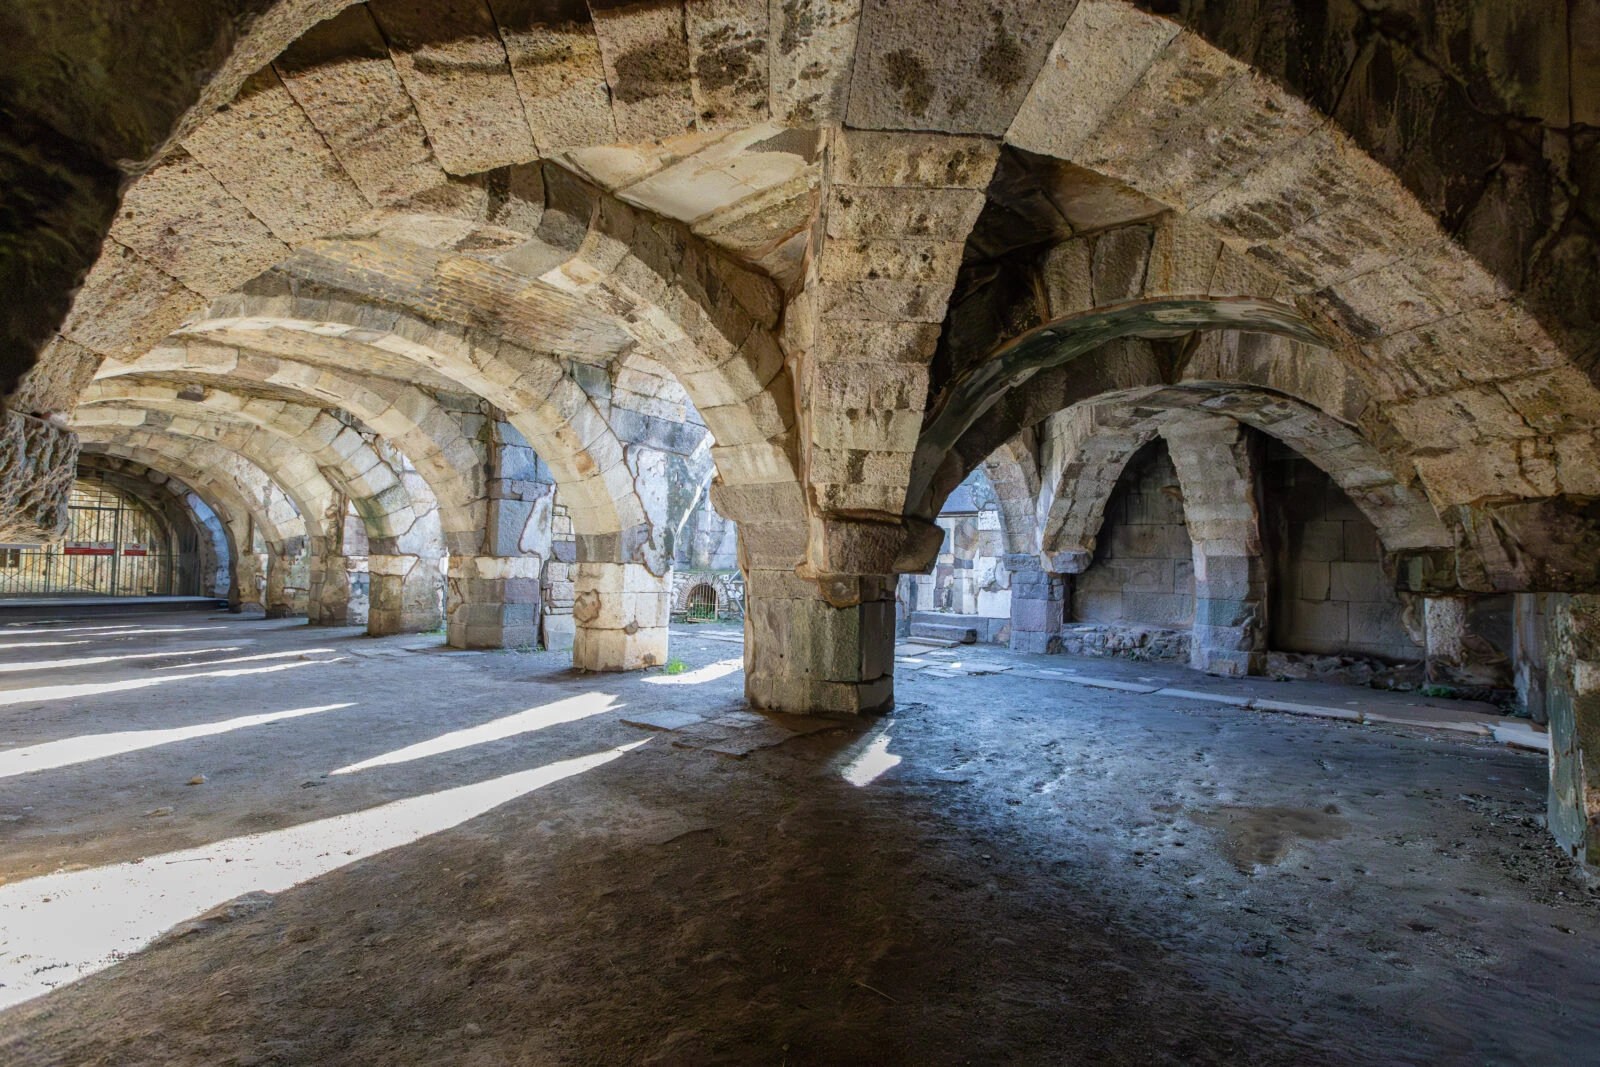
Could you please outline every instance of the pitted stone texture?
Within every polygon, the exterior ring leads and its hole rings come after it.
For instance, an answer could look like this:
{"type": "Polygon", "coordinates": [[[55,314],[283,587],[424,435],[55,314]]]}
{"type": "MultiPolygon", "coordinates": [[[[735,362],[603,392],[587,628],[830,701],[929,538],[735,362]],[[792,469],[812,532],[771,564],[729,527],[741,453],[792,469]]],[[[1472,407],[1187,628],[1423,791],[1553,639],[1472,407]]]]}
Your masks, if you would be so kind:
{"type": "Polygon", "coordinates": [[[893,704],[894,581],[887,577],[857,578],[857,583],[875,594],[847,607],[836,607],[818,595],[817,586],[783,571],[748,571],[746,580],[745,665],[747,698],[755,707],[798,714],[851,715],[888,709],[893,704]]]}
{"type": "Polygon", "coordinates": [[[778,0],[770,3],[769,58],[771,112],[774,119],[801,126],[835,122],[843,119],[849,86],[849,75],[856,46],[861,0],[778,0]]]}
{"type": "Polygon", "coordinates": [[[74,435],[63,427],[11,411],[5,413],[0,441],[0,541],[15,542],[56,541],[66,532],[69,517],[68,502],[77,470],[78,441],[74,435]]]}
{"type": "Polygon", "coordinates": [[[390,45],[393,62],[414,103],[437,156],[446,171],[460,176],[539,157],[494,17],[484,0],[450,0],[446,4],[421,0],[376,0],[368,6],[390,45]]]}
{"type": "Polygon", "coordinates": [[[1026,0],[1020,3],[950,4],[932,0],[865,0],[850,88],[849,123],[857,128],[933,130],[1001,135],[1009,126],[1074,5],[1074,0],[1026,0]]]}

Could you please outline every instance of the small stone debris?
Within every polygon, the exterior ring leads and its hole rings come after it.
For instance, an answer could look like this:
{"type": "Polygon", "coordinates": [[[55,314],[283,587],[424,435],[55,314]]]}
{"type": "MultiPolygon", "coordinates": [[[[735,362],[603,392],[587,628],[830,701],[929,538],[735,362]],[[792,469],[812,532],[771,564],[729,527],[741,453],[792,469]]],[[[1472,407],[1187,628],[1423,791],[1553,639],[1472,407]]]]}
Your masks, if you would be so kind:
{"type": "Polygon", "coordinates": [[[144,813],[144,817],[164,817],[171,816],[174,809],[169,806],[163,806],[144,813]]]}
{"type": "Polygon", "coordinates": [[[208,780],[206,776],[202,774],[197,774],[188,781],[185,785],[194,786],[205,784],[208,780]]]}

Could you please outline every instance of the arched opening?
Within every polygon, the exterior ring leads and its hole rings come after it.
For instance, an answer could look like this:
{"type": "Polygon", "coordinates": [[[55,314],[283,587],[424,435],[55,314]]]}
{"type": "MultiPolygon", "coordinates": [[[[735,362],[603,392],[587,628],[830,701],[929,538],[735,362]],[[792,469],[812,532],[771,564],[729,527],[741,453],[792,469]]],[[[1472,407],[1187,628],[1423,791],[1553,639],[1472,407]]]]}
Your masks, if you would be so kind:
{"type": "Polygon", "coordinates": [[[191,596],[200,594],[199,531],[158,510],[99,469],[81,469],[70,493],[68,530],[62,540],[49,544],[0,544],[0,597],[112,597],[191,596]]]}
{"type": "Polygon", "coordinates": [[[1108,500],[1090,566],[1072,578],[1066,625],[1062,627],[1063,650],[1078,654],[1128,654],[1140,658],[1186,660],[1195,616],[1193,545],[1186,524],[1183,491],[1166,439],[1158,437],[1141,446],[1123,469],[1108,500]]]}

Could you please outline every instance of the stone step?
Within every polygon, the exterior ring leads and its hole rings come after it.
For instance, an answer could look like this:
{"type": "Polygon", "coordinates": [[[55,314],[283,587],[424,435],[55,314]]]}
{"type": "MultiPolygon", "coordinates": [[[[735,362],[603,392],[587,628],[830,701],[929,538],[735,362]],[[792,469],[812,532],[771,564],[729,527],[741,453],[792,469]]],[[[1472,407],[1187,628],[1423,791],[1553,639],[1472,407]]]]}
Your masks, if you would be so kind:
{"type": "Polygon", "coordinates": [[[975,644],[978,636],[975,628],[952,623],[938,623],[913,621],[910,626],[910,632],[913,637],[937,638],[960,644],[975,644]]]}

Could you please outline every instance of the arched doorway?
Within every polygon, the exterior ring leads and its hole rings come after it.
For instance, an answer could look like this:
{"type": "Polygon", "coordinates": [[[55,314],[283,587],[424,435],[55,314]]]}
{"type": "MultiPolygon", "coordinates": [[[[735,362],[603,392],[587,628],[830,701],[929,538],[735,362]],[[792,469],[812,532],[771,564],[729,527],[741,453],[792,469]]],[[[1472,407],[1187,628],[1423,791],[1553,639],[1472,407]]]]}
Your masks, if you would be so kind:
{"type": "Polygon", "coordinates": [[[0,546],[0,596],[153,596],[194,595],[197,591],[193,568],[180,567],[175,534],[168,521],[147,503],[108,481],[100,471],[80,471],[70,496],[68,533],[59,541],[51,544],[13,544],[0,546]]]}

